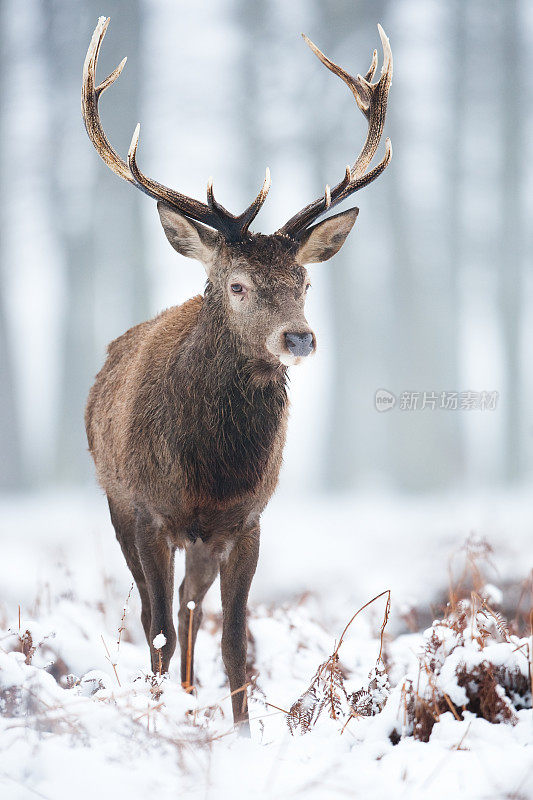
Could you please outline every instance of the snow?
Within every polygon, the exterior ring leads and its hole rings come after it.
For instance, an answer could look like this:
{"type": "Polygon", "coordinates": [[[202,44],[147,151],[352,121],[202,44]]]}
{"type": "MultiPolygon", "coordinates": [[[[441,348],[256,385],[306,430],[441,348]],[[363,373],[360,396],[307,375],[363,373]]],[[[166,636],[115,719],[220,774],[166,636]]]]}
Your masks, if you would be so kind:
{"type": "Polygon", "coordinates": [[[490,605],[497,606],[501,605],[503,597],[501,590],[497,587],[490,583],[487,583],[482,589],[480,593],[487,601],[490,605]]]}
{"type": "Polygon", "coordinates": [[[153,645],[156,650],[161,649],[166,644],[167,640],[163,633],[159,633],[161,634],[156,635],[154,639],[153,640],[153,645]]]}
{"type": "MultiPolygon", "coordinates": [[[[208,593],[196,648],[196,693],[182,691],[175,656],[168,677],[149,673],[149,653],[140,622],[139,598],[123,561],[101,498],[81,495],[5,499],[0,505],[4,557],[0,563],[0,707],[0,797],[42,796],[56,800],[116,796],[142,800],[149,791],[166,800],[179,794],[189,798],[317,798],[340,796],[432,798],[439,800],[459,793],[464,800],[533,796],[533,733],[530,708],[521,707],[518,696],[499,697],[513,706],[513,722],[490,723],[466,708],[458,720],[445,704],[426,742],[415,739],[405,705],[409,690],[427,698],[436,690],[459,707],[467,702],[468,686],[459,683],[456,671],[486,665],[513,670],[529,682],[531,640],[503,632],[493,609],[509,605],[509,586],[528,577],[524,566],[532,564],[528,498],[495,496],[485,500],[436,499],[415,505],[402,498],[308,498],[304,504],[277,497],[264,518],[261,560],[250,608],[252,683],[250,702],[252,741],[244,740],[233,731],[229,691],[220,652],[221,618],[217,587],[208,593]],[[344,626],[360,605],[391,586],[392,610],[384,641],[385,672],[378,658],[385,601],[384,596],[359,614],[348,630],[339,650],[339,715],[333,720],[324,707],[307,733],[289,732],[286,712],[303,695],[303,710],[313,714],[313,699],[306,693],[318,670],[333,654],[344,626]],[[460,633],[432,605],[447,595],[449,562],[457,577],[475,549],[482,573],[476,617],[465,600],[455,610],[469,620],[460,633]],[[430,641],[436,666],[433,683],[420,667],[430,641]],[[495,550],[484,560],[484,538],[488,538],[495,550]],[[351,716],[350,698],[356,694],[358,715],[351,716]],[[409,630],[405,624],[418,616],[425,621],[409,630]],[[472,530],[476,532],[467,549],[461,549],[472,530]]],[[[164,633],[154,638],[155,648],[165,643],[164,633]]],[[[178,558],[176,587],[183,568],[178,558]]]]}

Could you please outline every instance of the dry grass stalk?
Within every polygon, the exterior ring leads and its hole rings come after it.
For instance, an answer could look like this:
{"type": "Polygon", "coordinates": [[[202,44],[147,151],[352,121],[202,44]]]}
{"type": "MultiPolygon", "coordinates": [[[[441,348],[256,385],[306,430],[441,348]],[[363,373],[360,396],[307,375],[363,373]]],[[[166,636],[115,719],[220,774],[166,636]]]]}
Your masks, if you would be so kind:
{"type": "Polygon", "coordinates": [[[106,658],[112,666],[117,682],[118,686],[121,687],[121,683],[118,674],[117,667],[117,663],[112,660],[110,652],[102,634],[101,637],[106,653],[106,658]]]}
{"type": "Polygon", "coordinates": [[[449,607],[454,611],[460,599],[472,588],[479,595],[487,581],[483,570],[488,566],[495,570],[492,560],[493,548],[485,539],[472,532],[458,552],[452,554],[448,565],[449,585],[449,607]],[[464,555],[464,562],[463,567],[458,577],[453,575],[453,563],[458,554],[464,555]]]}
{"type": "Polygon", "coordinates": [[[195,604],[191,601],[188,605],[189,614],[188,629],[187,655],[186,664],[186,680],[183,685],[184,689],[189,693],[192,689],[191,683],[192,669],[193,625],[193,620],[195,604]]]}
{"type": "Polygon", "coordinates": [[[117,653],[118,653],[120,646],[122,634],[126,628],[125,623],[125,619],[129,609],[129,603],[133,589],[134,583],[132,582],[127,596],[124,605],[118,630],[117,645],[117,653]]]}

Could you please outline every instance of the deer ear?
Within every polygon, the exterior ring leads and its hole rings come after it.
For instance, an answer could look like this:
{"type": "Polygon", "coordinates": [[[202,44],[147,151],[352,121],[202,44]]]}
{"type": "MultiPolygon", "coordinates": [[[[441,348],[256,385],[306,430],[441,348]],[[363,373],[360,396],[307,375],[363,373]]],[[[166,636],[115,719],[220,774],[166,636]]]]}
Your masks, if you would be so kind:
{"type": "Polygon", "coordinates": [[[329,259],[340,250],[353,226],[359,212],[359,208],[351,208],[325,220],[304,231],[299,239],[299,245],[296,257],[297,263],[301,265],[325,261],[329,259]]]}
{"type": "Polygon", "coordinates": [[[220,242],[220,237],[218,233],[201,224],[186,217],[176,211],[170,206],[159,200],[157,206],[161,222],[168,241],[176,251],[182,255],[199,260],[208,273],[212,263],[214,254],[220,242]]]}

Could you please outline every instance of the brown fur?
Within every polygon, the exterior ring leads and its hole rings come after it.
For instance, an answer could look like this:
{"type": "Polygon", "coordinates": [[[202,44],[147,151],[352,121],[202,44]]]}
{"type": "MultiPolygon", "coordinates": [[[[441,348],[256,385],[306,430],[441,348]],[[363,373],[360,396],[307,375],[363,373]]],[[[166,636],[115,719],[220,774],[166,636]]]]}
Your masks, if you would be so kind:
{"type": "MultiPolygon", "coordinates": [[[[243,629],[246,599],[257,557],[260,515],[276,485],[281,463],[288,409],[285,368],[264,349],[260,358],[256,353],[266,319],[280,315],[277,300],[289,293],[288,307],[302,297],[305,270],[293,261],[294,246],[287,240],[269,242],[267,237],[260,237],[255,250],[249,241],[239,247],[222,245],[223,253],[218,255],[217,271],[207,285],[205,296],[198,296],[126,332],[109,346],[107,359],[90,392],[86,412],[87,437],[100,482],[108,497],[112,520],[128,564],[137,583],[143,604],[142,616],[155,670],[159,661],[151,640],[163,629],[168,642],[163,650],[163,666],[166,670],[176,642],[172,619],[173,554],[176,547],[187,547],[187,574],[181,588],[180,632],[183,680],[188,620],[187,602],[192,599],[198,604],[193,625],[195,634],[201,618],[200,602],[219,570],[226,583],[222,591],[224,608],[230,606],[223,645],[232,691],[244,683],[240,662],[243,657],[243,629]],[[253,278],[257,293],[257,325],[249,342],[238,324],[232,324],[224,293],[225,281],[236,264],[253,278]]],[[[236,720],[246,719],[245,695],[236,698],[236,720]]]]}
{"type": "Polygon", "coordinates": [[[223,348],[217,349],[221,339],[208,323],[209,337],[204,333],[207,314],[203,313],[205,300],[198,296],[129,331],[109,345],[109,356],[89,395],[86,417],[89,446],[97,466],[98,478],[106,493],[119,504],[147,505],[165,521],[177,546],[185,546],[190,528],[200,529],[203,540],[210,541],[213,551],[224,546],[227,532],[221,530],[222,541],[216,541],[218,519],[222,513],[234,528],[243,523],[251,510],[262,511],[276,484],[284,441],[287,405],[284,369],[270,369],[270,380],[265,381],[268,366],[251,363],[238,353],[229,334],[223,348]]]}
{"type": "Polygon", "coordinates": [[[199,260],[208,271],[206,293],[131,329],[109,346],[108,358],[90,393],[86,411],[87,438],[101,484],[107,494],[113,526],[142,598],[142,621],[150,648],[154,672],[160,660],[152,641],[161,630],[167,638],[161,653],[163,670],[167,669],[176,644],[172,613],[175,547],[186,547],[186,575],[180,587],[179,635],[183,681],[186,674],[189,600],[195,602],[192,637],[193,645],[201,618],[201,601],[220,570],[223,614],[222,652],[230,683],[235,721],[248,723],[244,684],[246,660],[246,603],[258,556],[260,516],[278,480],[287,423],[286,366],[298,363],[317,347],[303,312],[308,281],[305,265],[330,259],[341,247],[358,216],[356,207],[310,226],[326,211],[378,176],[391,160],[390,142],[382,161],[364,177],[380,141],[392,74],[392,54],[384,32],[378,25],[384,51],[384,64],[379,82],[371,83],[377,64],[375,53],[361,97],[361,80],[352,78],[306,40],[318,57],[350,86],[369,123],[367,139],[358,159],[339,184],[291,218],[278,232],[268,237],[248,231],[267,195],[270,181],[268,170],[262,190],[246,211],[236,217],[216,203],[210,181],[207,206],[145,178],[136,165],[139,125],[134,133],[126,164],[111,147],[101,127],[98,111],[99,94],[118,78],[124,62],[98,87],[95,78],[98,54],[110,19],[100,18],[88,49],[83,71],[82,112],[88,135],[107,166],[158,201],[158,212],[169,243],[181,254],[199,260]]]}
{"type": "MultiPolygon", "coordinates": [[[[112,522],[126,560],[138,586],[142,604],[142,621],[150,649],[154,672],[160,661],[152,640],[162,630],[167,640],[161,652],[163,670],[167,670],[177,642],[172,616],[174,549],[186,547],[186,574],[180,588],[179,633],[182,681],[186,682],[189,615],[187,603],[194,600],[193,647],[201,617],[201,603],[208,588],[220,571],[223,614],[222,653],[230,681],[235,720],[247,726],[246,692],[237,690],[245,683],[246,651],[246,602],[258,555],[260,516],[276,486],[282,459],[288,412],[285,363],[297,363],[303,356],[293,353],[287,335],[304,337],[313,350],[316,343],[303,314],[308,278],[297,242],[284,235],[250,235],[233,244],[163,206],[158,209],[169,241],[180,252],[201,259],[209,272],[205,293],[129,330],[109,346],[107,359],[90,392],[86,412],[87,437],[100,482],[108,497],[112,522]]],[[[330,252],[330,238],[316,227],[318,243],[306,239],[306,250],[330,252]]],[[[333,236],[342,224],[345,238],[356,216],[331,225],[333,236]]]]}

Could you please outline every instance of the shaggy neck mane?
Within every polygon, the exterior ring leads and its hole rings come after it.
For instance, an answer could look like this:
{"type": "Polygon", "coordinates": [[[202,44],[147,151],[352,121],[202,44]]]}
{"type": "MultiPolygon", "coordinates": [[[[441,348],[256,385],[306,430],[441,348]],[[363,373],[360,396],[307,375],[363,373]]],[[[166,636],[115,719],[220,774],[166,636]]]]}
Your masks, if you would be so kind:
{"type": "Polygon", "coordinates": [[[221,291],[208,282],[205,292],[203,304],[193,336],[193,348],[205,362],[209,373],[212,374],[212,362],[216,363],[221,372],[219,377],[231,377],[242,389],[246,393],[255,388],[266,387],[272,382],[286,386],[287,376],[287,368],[277,360],[260,359],[249,354],[247,345],[228,323],[221,291]]]}
{"type": "MultiPolygon", "coordinates": [[[[246,355],[243,344],[227,324],[221,302],[214,291],[208,289],[196,328],[184,353],[190,378],[188,387],[174,385],[176,406],[186,423],[180,426],[171,448],[182,464],[189,490],[198,497],[223,502],[253,492],[262,478],[285,415],[287,403],[286,369],[246,355]]],[[[183,381],[182,362],[178,373],[183,381]]]]}

